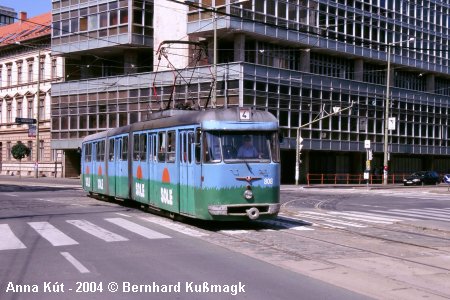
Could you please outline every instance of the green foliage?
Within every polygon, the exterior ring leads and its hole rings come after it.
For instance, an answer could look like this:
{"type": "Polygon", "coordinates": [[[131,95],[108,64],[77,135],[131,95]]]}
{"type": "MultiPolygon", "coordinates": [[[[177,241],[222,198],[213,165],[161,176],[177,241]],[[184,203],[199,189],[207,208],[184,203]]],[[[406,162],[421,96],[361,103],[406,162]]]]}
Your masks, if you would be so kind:
{"type": "Polygon", "coordinates": [[[11,152],[12,156],[19,161],[26,157],[30,155],[31,151],[32,150],[19,141],[12,147],[11,152]]]}

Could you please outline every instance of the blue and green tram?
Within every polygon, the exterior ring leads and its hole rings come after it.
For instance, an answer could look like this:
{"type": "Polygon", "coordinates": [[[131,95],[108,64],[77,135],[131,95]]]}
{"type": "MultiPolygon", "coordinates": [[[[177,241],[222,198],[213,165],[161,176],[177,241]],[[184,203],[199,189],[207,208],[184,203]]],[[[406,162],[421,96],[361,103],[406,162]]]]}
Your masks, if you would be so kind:
{"type": "Polygon", "coordinates": [[[92,194],[139,202],[154,209],[193,218],[208,220],[236,220],[265,218],[276,216],[280,209],[280,161],[277,119],[271,113],[245,108],[230,108],[200,111],[172,110],[153,113],[150,120],[87,136],[82,143],[82,169],[81,176],[83,189],[92,194]]]}

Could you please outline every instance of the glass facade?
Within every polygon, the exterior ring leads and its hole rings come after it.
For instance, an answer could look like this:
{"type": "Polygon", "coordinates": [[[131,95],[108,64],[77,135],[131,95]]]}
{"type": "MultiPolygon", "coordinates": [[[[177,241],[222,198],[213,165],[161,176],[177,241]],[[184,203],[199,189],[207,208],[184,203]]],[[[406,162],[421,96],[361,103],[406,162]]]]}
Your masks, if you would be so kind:
{"type": "MultiPolygon", "coordinates": [[[[391,1],[376,0],[372,1],[341,0],[337,1],[303,0],[251,0],[237,5],[224,0],[201,0],[186,9],[188,34],[191,40],[205,40],[212,54],[212,14],[201,7],[222,6],[218,11],[218,105],[252,106],[269,111],[277,116],[286,139],[282,146],[286,166],[293,160],[298,127],[315,120],[337,107],[346,108],[353,104],[352,110],[315,122],[300,131],[304,140],[302,173],[314,172],[331,173],[361,173],[365,165],[364,140],[371,140],[374,152],[374,165],[381,167],[384,133],[384,118],[387,80],[388,44],[392,50],[390,60],[390,117],[396,118],[396,129],[389,132],[389,150],[392,155],[390,166],[391,172],[406,173],[419,169],[434,169],[443,173],[450,170],[450,125],[448,116],[450,112],[449,15],[450,5],[448,1],[391,1]]],[[[131,75],[121,72],[107,71],[115,66],[114,62],[105,64],[94,71],[90,62],[82,57],[102,45],[101,30],[117,28],[120,33],[122,2],[128,2],[128,35],[137,34],[142,45],[146,45],[149,13],[154,13],[153,2],[141,1],[76,1],[53,1],[53,13],[56,24],[71,31],[71,19],[81,15],[81,10],[87,9],[87,24],[75,23],[79,34],[66,34],[54,28],[52,47],[62,49],[67,43],[83,48],[84,43],[91,43],[88,50],[66,50],[77,55],[67,56],[69,79],[52,90],[52,139],[59,140],[79,139],[88,134],[143,120],[153,111],[178,105],[205,106],[210,93],[212,76],[209,66],[212,60],[211,56],[197,68],[183,70],[185,75],[174,82],[172,72],[151,72],[153,68],[131,75]],[[102,17],[101,5],[109,5],[117,2],[117,14],[110,10],[102,17]],[[78,69],[70,69],[71,63],[82,66],[78,69]],[[84,32],[92,32],[96,34],[85,36],[84,32]],[[90,64],[90,70],[82,69],[90,64]],[[179,79],[190,78],[189,82],[179,79]]],[[[116,41],[123,47],[132,48],[129,42],[116,41]]],[[[113,50],[117,45],[104,45],[102,49],[113,50]]],[[[115,35],[106,33],[105,38],[110,41],[115,35]]],[[[108,54],[101,54],[101,58],[109,58],[108,54]]]]}

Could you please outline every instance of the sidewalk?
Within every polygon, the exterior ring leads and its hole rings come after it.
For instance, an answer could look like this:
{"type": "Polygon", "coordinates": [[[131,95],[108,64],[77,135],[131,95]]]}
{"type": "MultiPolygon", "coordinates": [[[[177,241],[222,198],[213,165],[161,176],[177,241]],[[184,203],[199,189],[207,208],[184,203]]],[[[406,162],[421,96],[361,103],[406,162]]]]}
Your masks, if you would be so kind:
{"type": "Polygon", "coordinates": [[[81,187],[81,183],[80,178],[65,178],[43,177],[36,178],[32,177],[25,177],[0,175],[0,184],[17,184],[31,186],[47,186],[81,187]]]}
{"type": "Polygon", "coordinates": [[[362,184],[324,184],[304,185],[282,184],[281,186],[281,190],[290,190],[292,191],[302,189],[312,189],[310,190],[319,189],[346,189],[371,190],[396,189],[409,190],[413,189],[425,190],[432,192],[441,193],[447,193],[449,188],[447,184],[442,183],[438,185],[412,186],[405,186],[402,184],[390,184],[386,185],[380,184],[368,184],[370,185],[362,184]]]}

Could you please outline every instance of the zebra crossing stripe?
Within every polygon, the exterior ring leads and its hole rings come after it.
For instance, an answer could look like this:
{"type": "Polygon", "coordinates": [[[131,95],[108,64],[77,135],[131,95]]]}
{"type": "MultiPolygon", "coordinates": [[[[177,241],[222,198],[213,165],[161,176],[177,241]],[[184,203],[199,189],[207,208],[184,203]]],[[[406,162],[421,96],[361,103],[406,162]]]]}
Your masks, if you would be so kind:
{"type": "Polygon", "coordinates": [[[26,247],[15,235],[10,228],[8,224],[0,224],[0,238],[1,236],[0,250],[25,249],[26,247]]]}
{"type": "Polygon", "coordinates": [[[342,213],[347,213],[353,215],[366,218],[369,219],[384,221],[389,222],[399,222],[404,220],[408,218],[402,218],[400,217],[396,218],[392,218],[387,216],[383,216],[378,214],[372,214],[367,212],[351,211],[346,211],[342,213]]]}
{"type": "Polygon", "coordinates": [[[368,222],[368,223],[387,224],[391,224],[394,223],[389,221],[375,220],[365,217],[363,217],[351,214],[338,212],[329,212],[331,215],[340,217],[344,219],[360,221],[368,222]]]}
{"type": "MultiPolygon", "coordinates": [[[[429,212],[421,209],[409,209],[406,211],[421,214],[427,216],[439,217],[448,218],[448,220],[450,220],[450,216],[445,214],[433,212],[429,212]]],[[[396,211],[398,210],[394,210],[392,211],[396,211]]]]}
{"type": "Polygon", "coordinates": [[[150,222],[170,229],[187,235],[195,237],[199,237],[208,236],[208,234],[199,231],[188,227],[188,226],[176,223],[172,221],[168,221],[163,219],[148,217],[141,217],[141,219],[150,222]]]}
{"type": "Polygon", "coordinates": [[[135,233],[149,239],[159,239],[170,238],[170,236],[165,235],[138,224],[122,218],[106,218],[105,220],[118,226],[122,228],[135,233]]]}
{"type": "Polygon", "coordinates": [[[39,234],[48,241],[54,246],[61,246],[74,245],[79,243],[74,240],[59,230],[48,222],[28,222],[29,225],[39,234]]]}
{"type": "Polygon", "coordinates": [[[298,214],[297,216],[301,217],[305,217],[319,220],[329,222],[329,223],[343,225],[352,227],[363,228],[368,227],[365,225],[344,221],[336,219],[329,218],[329,216],[325,214],[313,212],[310,212],[306,213],[298,214]]]}
{"type": "Polygon", "coordinates": [[[424,211],[427,211],[439,213],[445,215],[449,215],[450,217],[450,211],[445,210],[441,209],[425,208],[424,211]]]}
{"type": "Polygon", "coordinates": [[[107,230],[92,223],[86,220],[66,220],[67,223],[71,224],[84,231],[94,236],[107,242],[125,241],[129,240],[128,239],[124,237],[107,230]]]}
{"type": "Polygon", "coordinates": [[[416,218],[417,221],[417,218],[426,219],[430,219],[444,221],[449,221],[448,217],[444,219],[444,218],[435,217],[425,216],[419,213],[403,211],[401,210],[396,211],[394,210],[390,210],[386,211],[375,211],[377,212],[381,212],[386,214],[399,215],[403,215],[416,218]]]}

